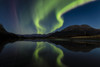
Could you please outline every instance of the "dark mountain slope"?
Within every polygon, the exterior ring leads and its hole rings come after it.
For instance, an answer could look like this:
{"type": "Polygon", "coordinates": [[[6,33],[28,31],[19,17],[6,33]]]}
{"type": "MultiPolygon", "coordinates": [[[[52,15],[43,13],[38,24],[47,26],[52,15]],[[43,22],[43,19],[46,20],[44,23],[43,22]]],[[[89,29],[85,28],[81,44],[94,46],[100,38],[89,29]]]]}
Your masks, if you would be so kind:
{"type": "Polygon", "coordinates": [[[85,25],[73,25],[66,28],[61,31],[57,32],[54,33],[49,36],[52,37],[63,37],[63,38],[67,37],[80,36],[89,36],[96,35],[100,35],[100,29],[96,29],[91,27],[92,26],[87,25],[83,24],[85,25]]]}
{"type": "Polygon", "coordinates": [[[6,31],[2,25],[0,23],[0,40],[5,39],[11,39],[14,38],[12,39],[17,38],[19,37],[17,35],[6,31]]]}

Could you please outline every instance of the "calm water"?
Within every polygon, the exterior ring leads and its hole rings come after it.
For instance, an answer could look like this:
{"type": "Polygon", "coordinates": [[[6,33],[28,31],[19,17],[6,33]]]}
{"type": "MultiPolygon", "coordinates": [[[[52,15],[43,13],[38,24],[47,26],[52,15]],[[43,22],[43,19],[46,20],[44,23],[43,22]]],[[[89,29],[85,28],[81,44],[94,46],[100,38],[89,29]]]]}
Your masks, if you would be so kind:
{"type": "Polygon", "coordinates": [[[9,42],[5,43],[6,42],[2,43],[1,42],[0,51],[0,67],[100,67],[100,50],[99,45],[81,44],[66,42],[67,43],[63,42],[44,42],[40,41],[42,42],[26,41],[17,41],[12,43],[9,42]]]}

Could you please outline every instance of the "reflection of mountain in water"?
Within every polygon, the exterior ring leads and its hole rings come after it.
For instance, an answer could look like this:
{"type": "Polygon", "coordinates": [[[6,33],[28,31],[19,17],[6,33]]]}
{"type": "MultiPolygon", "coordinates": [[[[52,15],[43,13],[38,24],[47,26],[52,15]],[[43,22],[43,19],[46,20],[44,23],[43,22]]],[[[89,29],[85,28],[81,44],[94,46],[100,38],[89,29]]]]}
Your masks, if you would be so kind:
{"type": "MultiPolygon", "coordinates": [[[[11,40],[7,39],[9,40],[3,40],[0,42],[1,46],[0,45],[1,49],[0,47],[1,51],[0,52],[3,50],[3,51],[4,52],[0,53],[4,55],[1,55],[0,54],[0,59],[1,63],[3,66],[4,67],[11,67],[11,65],[17,65],[17,67],[21,67],[19,66],[26,67],[42,67],[40,66],[47,67],[67,67],[68,63],[69,63],[70,66],[75,67],[72,64],[75,64],[71,62],[74,61],[75,61],[76,56],[71,57],[72,55],[70,57],[69,53],[67,53],[67,51],[76,52],[77,54],[77,51],[82,51],[80,52],[86,53],[84,52],[90,53],[90,51],[96,48],[100,47],[98,44],[90,44],[76,43],[71,41],[55,40],[20,40],[22,41],[18,40],[11,40]],[[10,43],[12,44],[9,44],[9,48],[10,49],[5,48],[10,51],[7,52],[6,50],[7,53],[5,54],[3,49],[5,45],[7,48],[8,46],[7,44],[10,43]],[[6,54],[7,54],[9,54],[7,57],[6,54]],[[70,58],[72,58],[74,57],[75,58],[73,59],[70,58]],[[65,54],[66,51],[67,54],[65,54]],[[3,58],[1,58],[2,56],[3,56],[3,58]],[[69,57],[64,57],[67,56],[69,57]],[[71,59],[72,61],[70,62],[71,59]],[[10,48],[11,47],[13,48],[10,48]]],[[[77,59],[80,61],[82,61],[82,63],[80,65],[83,64],[84,60],[83,61],[81,60],[77,59]]],[[[76,61],[75,65],[76,64],[77,67],[79,65],[76,61]]],[[[92,66],[90,65],[88,66],[87,64],[87,67],[92,66]]]]}
{"type": "Polygon", "coordinates": [[[96,48],[100,47],[100,45],[98,44],[92,44],[82,43],[78,43],[70,41],[63,41],[51,40],[50,42],[55,44],[58,45],[64,46],[64,48],[66,48],[70,50],[75,51],[88,52],[96,48]]]}
{"type": "Polygon", "coordinates": [[[0,52],[1,52],[5,45],[9,43],[11,43],[17,41],[16,39],[1,39],[0,37],[0,52]]]}
{"type": "Polygon", "coordinates": [[[39,42],[45,42],[54,43],[54,44],[63,46],[63,47],[73,51],[77,51],[88,52],[96,48],[100,47],[100,45],[98,44],[92,44],[82,43],[78,43],[70,41],[65,41],[61,40],[57,41],[59,40],[34,40],[36,39],[32,40],[20,40],[14,39],[16,40],[12,39],[14,40],[10,39],[5,39],[7,40],[0,40],[0,52],[2,50],[4,46],[8,43],[19,41],[26,41],[39,42]]]}

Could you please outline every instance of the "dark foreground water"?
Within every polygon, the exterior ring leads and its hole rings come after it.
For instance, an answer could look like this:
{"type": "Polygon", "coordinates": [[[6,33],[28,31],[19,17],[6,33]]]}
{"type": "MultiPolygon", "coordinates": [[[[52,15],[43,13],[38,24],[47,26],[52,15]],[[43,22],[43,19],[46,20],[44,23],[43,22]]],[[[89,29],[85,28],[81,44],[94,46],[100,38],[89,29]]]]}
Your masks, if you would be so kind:
{"type": "Polygon", "coordinates": [[[100,67],[100,50],[99,45],[91,44],[93,45],[89,44],[80,44],[68,42],[44,42],[40,41],[42,42],[26,41],[15,41],[17,42],[9,43],[11,42],[6,42],[0,43],[1,47],[0,45],[0,67],[100,67]]]}

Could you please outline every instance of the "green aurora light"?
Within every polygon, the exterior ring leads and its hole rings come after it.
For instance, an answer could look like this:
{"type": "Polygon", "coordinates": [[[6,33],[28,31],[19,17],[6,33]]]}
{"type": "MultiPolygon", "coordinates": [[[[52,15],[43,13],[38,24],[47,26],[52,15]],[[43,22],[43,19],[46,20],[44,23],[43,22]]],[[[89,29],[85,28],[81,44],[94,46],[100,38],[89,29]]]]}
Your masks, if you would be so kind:
{"type": "Polygon", "coordinates": [[[79,6],[89,2],[93,1],[95,0],[37,0],[36,4],[32,7],[33,9],[32,8],[32,13],[33,23],[35,24],[37,31],[38,34],[41,34],[50,33],[54,31],[63,26],[64,21],[62,17],[62,15],[70,10],[75,8],[79,6]],[[45,32],[49,29],[46,29],[46,27],[42,25],[41,21],[45,21],[46,20],[46,16],[47,18],[51,12],[55,12],[55,14],[57,22],[53,22],[55,23],[57,23],[52,26],[51,25],[52,28],[48,31],[50,32],[45,32]]]}

